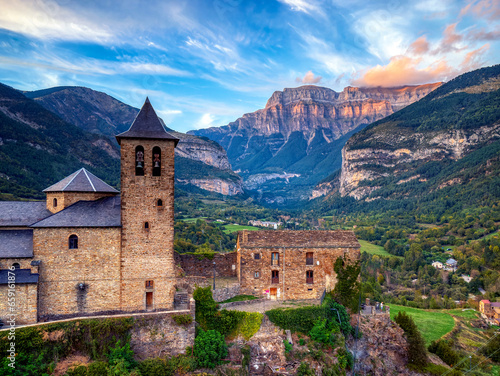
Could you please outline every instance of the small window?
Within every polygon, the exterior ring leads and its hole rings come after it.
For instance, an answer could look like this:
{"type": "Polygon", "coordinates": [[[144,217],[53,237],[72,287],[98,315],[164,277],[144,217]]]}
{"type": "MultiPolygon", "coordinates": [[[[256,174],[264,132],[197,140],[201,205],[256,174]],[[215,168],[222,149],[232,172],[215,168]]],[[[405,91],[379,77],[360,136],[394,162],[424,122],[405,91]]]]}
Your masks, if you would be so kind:
{"type": "Polygon", "coordinates": [[[155,147],[153,148],[152,155],[153,175],[154,176],[161,176],[161,151],[160,147],[155,147]]]}
{"type": "Polygon", "coordinates": [[[53,206],[54,208],[57,207],[58,204],[57,199],[58,198],[54,198],[53,201],[53,206]]]}
{"type": "Polygon", "coordinates": [[[149,230],[149,222],[145,222],[144,225],[144,229],[149,230]]]}
{"type": "Polygon", "coordinates": [[[135,172],[136,176],[144,176],[144,148],[141,146],[137,146],[135,150],[135,172]]]}
{"type": "Polygon", "coordinates": [[[279,253],[277,252],[273,252],[271,255],[271,265],[273,265],[274,267],[274,265],[278,266],[279,264],[279,253]]]}
{"type": "Polygon", "coordinates": [[[306,282],[307,284],[311,284],[315,283],[313,281],[313,271],[306,271],[306,282]]]}
{"type": "Polygon", "coordinates": [[[310,252],[306,253],[306,265],[313,265],[314,263],[313,252],[310,252]]]}
{"type": "Polygon", "coordinates": [[[20,264],[18,263],[13,263],[12,266],[16,269],[20,269],[20,264]]]}
{"type": "Polygon", "coordinates": [[[73,234],[74,235],[70,235],[69,240],[69,249],[78,249],[78,236],[73,234]]]}
{"type": "Polygon", "coordinates": [[[279,271],[275,270],[273,270],[272,273],[272,279],[271,283],[275,284],[278,283],[279,283],[279,271]]]}
{"type": "Polygon", "coordinates": [[[260,276],[260,272],[255,272],[254,274],[254,278],[259,278],[260,276]]]}
{"type": "Polygon", "coordinates": [[[157,206],[159,207],[163,206],[163,203],[161,199],[158,199],[157,202],[157,206]]]}
{"type": "Polygon", "coordinates": [[[145,283],[145,287],[146,289],[150,289],[154,288],[154,281],[152,280],[147,280],[145,283]]]}
{"type": "Polygon", "coordinates": [[[255,253],[254,255],[254,259],[257,260],[261,259],[260,258],[260,254],[259,253],[255,253]]]}

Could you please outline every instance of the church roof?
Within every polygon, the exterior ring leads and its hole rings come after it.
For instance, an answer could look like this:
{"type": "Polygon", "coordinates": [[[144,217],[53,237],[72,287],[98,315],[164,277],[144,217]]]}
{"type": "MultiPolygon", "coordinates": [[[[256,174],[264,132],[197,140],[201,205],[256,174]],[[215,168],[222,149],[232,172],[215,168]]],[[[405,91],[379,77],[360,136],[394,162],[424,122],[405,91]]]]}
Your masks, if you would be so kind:
{"type": "MultiPolygon", "coordinates": [[[[32,274],[30,269],[15,269],[15,283],[18,284],[24,283],[25,284],[34,284],[38,283],[39,274],[37,273],[32,274]]],[[[0,270],[0,285],[4,285],[10,283],[8,279],[9,271],[12,273],[12,271],[3,269],[5,270],[0,270]]]]}
{"type": "Polygon", "coordinates": [[[115,189],[84,168],[81,169],[68,176],[55,184],[42,191],[45,192],[88,192],[111,193],[120,193],[115,189]]]}
{"type": "Polygon", "coordinates": [[[46,201],[0,201],[0,227],[7,227],[28,226],[53,214],[50,211],[46,209],[46,201]]]}
{"type": "Polygon", "coordinates": [[[0,258],[18,258],[33,257],[33,230],[0,230],[0,258]]]}
{"type": "Polygon", "coordinates": [[[93,201],[79,201],[59,212],[30,226],[36,228],[67,227],[121,227],[121,202],[119,196],[112,196],[93,201]]]}
{"type": "Polygon", "coordinates": [[[116,136],[119,143],[122,138],[156,139],[166,139],[175,141],[176,146],[179,140],[167,132],[156,114],[148,98],[146,100],[143,106],[128,130],[116,136]]]}
{"type": "Polygon", "coordinates": [[[353,231],[345,231],[341,230],[331,231],[325,231],[319,230],[313,231],[296,231],[284,230],[278,231],[264,230],[258,231],[241,231],[238,236],[241,248],[359,248],[360,245],[353,231]]]}

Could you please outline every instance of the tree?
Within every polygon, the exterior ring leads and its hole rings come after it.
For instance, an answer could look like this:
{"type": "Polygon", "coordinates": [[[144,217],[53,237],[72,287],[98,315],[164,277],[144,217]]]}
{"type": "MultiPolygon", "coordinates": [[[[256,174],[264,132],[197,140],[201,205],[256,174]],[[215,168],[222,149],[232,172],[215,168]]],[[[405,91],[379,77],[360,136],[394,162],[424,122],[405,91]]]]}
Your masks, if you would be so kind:
{"type": "Polygon", "coordinates": [[[357,298],[359,293],[360,285],[358,281],[358,277],[361,269],[359,261],[354,264],[349,263],[344,261],[343,257],[338,257],[334,264],[334,270],[337,274],[337,282],[332,293],[333,298],[340,304],[355,310],[357,307],[357,298]]]}
{"type": "Polygon", "coordinates": [[[421,371],[427,364],[428,360],[424,341],[419,330],[414,322],[413,318],[403,311],[401,311],[394,317],[394,321],[404,330],[408,346],[408,362],[411,367],[421,371]]]}
{"type": "Polygon", "coordinates": [[[213,368],[221,362],[221,360],[227,356],[228,352],[226,343],[222,334],[214,330],[205,331],[201,330],[197,337],[196,336],[193,350],[200,368],[213,368]]]}

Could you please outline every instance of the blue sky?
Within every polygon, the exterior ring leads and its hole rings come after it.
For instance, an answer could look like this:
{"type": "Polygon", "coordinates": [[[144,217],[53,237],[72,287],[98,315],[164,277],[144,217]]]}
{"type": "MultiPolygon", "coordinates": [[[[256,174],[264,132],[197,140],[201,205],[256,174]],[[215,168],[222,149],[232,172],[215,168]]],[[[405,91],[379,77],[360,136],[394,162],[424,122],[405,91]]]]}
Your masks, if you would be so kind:
{"type": "Polygon", "coordinates": [[[172,128],[181,131],[204,127],[225,125],[246,113],[261,109],[274,91],[306,84],[316,84],[340,91],[346,86],[391,86],[446,81],[465,71],[499,63],[500,0],[452,1],[427,0],[421,1],[270,0],[264,1],[228,0],[199,1],[131,0],[112,1],[41,0],[0,0],[0,82],[26,91],[66,85],[84,86],[104,92],[132,106],[140,107],[147,95],[159,114],[172,128]]]}

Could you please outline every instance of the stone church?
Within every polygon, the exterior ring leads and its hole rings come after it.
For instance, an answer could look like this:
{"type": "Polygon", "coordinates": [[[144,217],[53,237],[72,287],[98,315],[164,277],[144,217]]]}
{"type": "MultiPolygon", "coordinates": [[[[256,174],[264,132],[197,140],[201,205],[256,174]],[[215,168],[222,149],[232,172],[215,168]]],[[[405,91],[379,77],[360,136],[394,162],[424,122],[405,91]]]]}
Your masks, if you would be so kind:
{"type": "Polygon", "coordinates": [[[26,201],[0,202],[0,319],[5,323],[14,311],[17,325],[68,317],[124,312],[134,312],[172,308],[175,291],[175,270],[173,249],[174,231],[174,150],[179,140],[166,132],[147,98],[144,104],[128,131],[116,136],[121,148],[121,193],[83,168],[44,190],[47,202],[26,201]]]}

